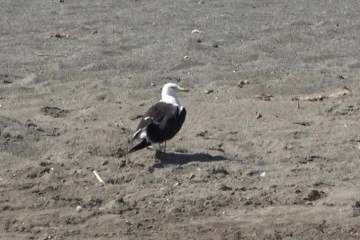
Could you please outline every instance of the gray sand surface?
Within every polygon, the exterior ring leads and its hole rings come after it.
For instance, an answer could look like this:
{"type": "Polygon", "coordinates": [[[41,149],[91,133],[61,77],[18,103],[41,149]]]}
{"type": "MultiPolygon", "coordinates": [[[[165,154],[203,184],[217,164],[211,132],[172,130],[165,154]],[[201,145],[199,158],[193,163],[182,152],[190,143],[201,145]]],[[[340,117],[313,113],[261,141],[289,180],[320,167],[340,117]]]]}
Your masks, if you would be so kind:
{"type": "Polygon", "coordinates": [[[0,239],[304,239],[360,239],[360,5],[358,0],[339,1],[319,0],[254,0],[206,1],[116,0],[89,1],[83,0],[0,0],[0,239]],[[159,99],[162,84],[173,82],[192,90],[178,96],[188,113],[184,126],[175,138],[168,142],[166,154],[147,149],[125,156],[129,141],[142,113],[159,99]],[[104,186],[95,178],[94,170],[106,181],[104,186]]]}

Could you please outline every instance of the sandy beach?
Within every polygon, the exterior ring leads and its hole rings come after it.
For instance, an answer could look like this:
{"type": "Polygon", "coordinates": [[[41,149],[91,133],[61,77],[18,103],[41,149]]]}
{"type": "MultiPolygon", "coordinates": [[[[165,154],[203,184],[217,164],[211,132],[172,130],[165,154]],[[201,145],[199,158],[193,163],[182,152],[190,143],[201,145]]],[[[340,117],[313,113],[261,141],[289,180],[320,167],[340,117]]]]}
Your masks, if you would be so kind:
{"type": "Polygon", "coordinates": [[[146,1],[24,0],[1,0],[0,17],[0,170],[0,239],[229,239],[360,239],[360,6],[357,0],[339,1],[276,0],[184,1],[146,1]],[[145,111],[160,99],[161,87],[169,81],[190,89],[189,93],[180,93],[179,98],[188,113],[181,131],[167,143],[167,154],[147,149],[126,155],[131,137],[145,111]],[[104,184],[96,178],[94,171],[100,176],[104,184]]]}

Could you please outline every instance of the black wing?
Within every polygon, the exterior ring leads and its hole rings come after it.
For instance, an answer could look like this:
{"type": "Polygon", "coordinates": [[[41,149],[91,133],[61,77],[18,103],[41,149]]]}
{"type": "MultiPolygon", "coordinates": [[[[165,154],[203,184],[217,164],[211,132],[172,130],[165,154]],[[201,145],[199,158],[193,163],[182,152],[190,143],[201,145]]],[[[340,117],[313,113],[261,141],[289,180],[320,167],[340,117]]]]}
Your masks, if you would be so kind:
{"type": "Polygon", "coordinates": [[[179,107],[173,105],[168,103],[163,102],[159,102],[149,108],[147,112],[146,112],[138,125],[137,130],[134,135],[132,140],[138,137],[142,133],[140,132],[146,131],[146,135],[152,143],[160,143],[168,140],[174,137],[181,128],[185,120],[186,114],[185,108],[179,109],[179,107]]]}
{"type": "Polygon", "coordinates": [[[161,122],[165,117],[165,116],[174,106],[170,104],[162,102],[158,102],[149,108],[142,118],[139,124],[138,123],[137,131],[145,128],[153,121],[157,122],[161,122]]]}
{"type": "Polygon", "coordinates": [[[150,140],[155,143],[160,143],[171,139],[178,133],[182,126],[185,120],[186,112],[185,108],[179,109],[178,107],[171,104],[163,103],[161,110],[159,110],[159,116],[153,118],[155,119],[149,123],[146,130],[147,135],[150,140]]]}
{"type": "Polygon", "coordinates": [[[161,119],[163,119],[166,112],[165,112],[163,108],[165,103],[161,102],[159,102],[152,106],[151,106],[143,116],[137,127],[136,131],[133,136],[131,140],[132,141],[133,141],[140,136],[141,132],[145,131],[147,127],[151,122],[155,120],[157,122],[161,121],[161,119]]]}

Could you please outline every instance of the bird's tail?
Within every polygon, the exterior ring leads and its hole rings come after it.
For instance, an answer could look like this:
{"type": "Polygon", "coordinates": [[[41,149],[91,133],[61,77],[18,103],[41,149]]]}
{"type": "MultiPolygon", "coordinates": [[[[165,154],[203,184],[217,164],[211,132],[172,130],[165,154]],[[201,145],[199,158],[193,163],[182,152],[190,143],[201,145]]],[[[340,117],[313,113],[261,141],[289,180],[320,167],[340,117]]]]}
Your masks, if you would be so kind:
{"type": "Polygon", "coordinates": [[[143,139],[140,143],[131,148],[127,153],[128,154],[142,149],[147,147],[151,145],[152,144],[148,141],[146,140],[148,139],[143,139]]]}

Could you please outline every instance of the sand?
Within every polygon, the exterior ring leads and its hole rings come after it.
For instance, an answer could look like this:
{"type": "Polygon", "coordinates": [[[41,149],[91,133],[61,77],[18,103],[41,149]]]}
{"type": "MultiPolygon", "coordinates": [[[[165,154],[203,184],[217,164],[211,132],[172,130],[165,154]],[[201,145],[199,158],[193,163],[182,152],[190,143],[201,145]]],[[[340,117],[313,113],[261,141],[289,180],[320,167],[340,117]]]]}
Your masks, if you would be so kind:
{"type": "Polygon", "coordinates": [[[314,1],[247,1],[243,0],[217,1],[118,1],[52,0],[46,1],[2,0],[0,11],[0,165],[0,239],[359,239],[360,219],[360,83],[360,14],[360,6],[356,0],[342,2],[322,0],[314,1]],[[172,81],[192,90],[178,96],[188,113],[184,126],[175,138],[168,142],[166,155],[147,149],[125,156],[129,140],[142,114],[160,98],[161,85],[172,81]],[[99,182],[92,171],[97,172],[106,185],[99,182]]]}

